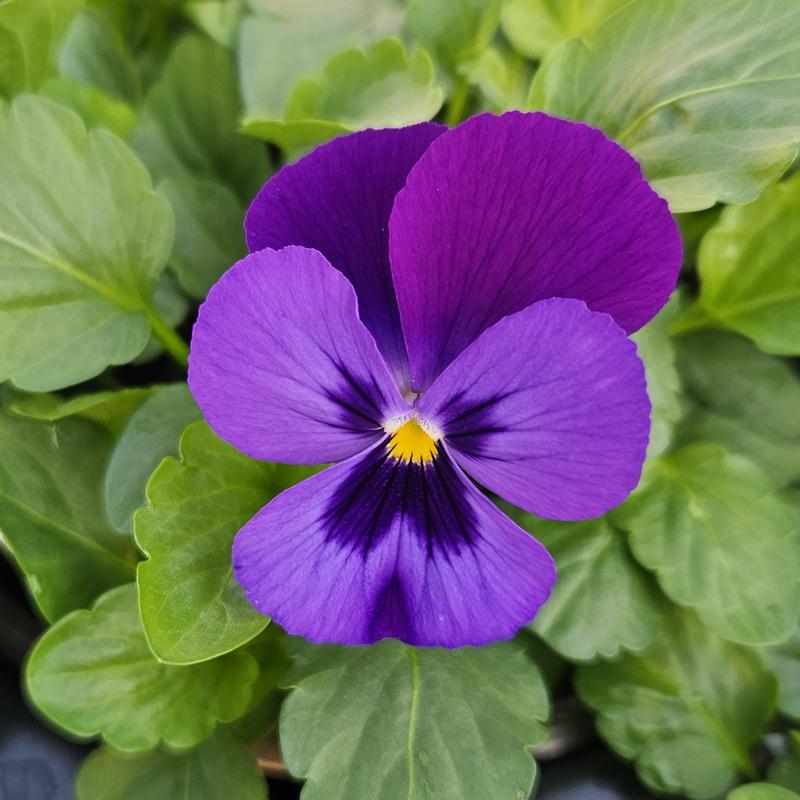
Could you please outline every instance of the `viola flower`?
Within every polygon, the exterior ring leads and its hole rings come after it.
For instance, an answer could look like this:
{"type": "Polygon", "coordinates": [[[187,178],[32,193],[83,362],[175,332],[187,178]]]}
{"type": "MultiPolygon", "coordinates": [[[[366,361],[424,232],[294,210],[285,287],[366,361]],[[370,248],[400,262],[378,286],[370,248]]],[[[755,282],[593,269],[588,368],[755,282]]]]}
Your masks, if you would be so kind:
{"type": "Polygon", "coordinates": [[[300,464],[337,463],[274,498],[235,536],[234,571],[252,604],[287,629],[312,641],[364,644],[389,636],[422,646],[478,645],[513,636],[548,598],[555,580],[554,563],[543,546],[509,519],[468,477],[510,502],[540,516],[569,521],[601,515],[624,500],[639,480],[649,434],[649,404],[642,365],[628,336],[663,306],[675,284],[681,259],[680,237],[666,205],[647,185],[634,158],[593,128],[535,113],[478,116],[451,130],[434,124],[351,134],[320,147],[270,179],[250,206],[245,225],[250,253],[213,286],[193,331],[188,382],[208,422],[220,436],[253,458],[300,464]]]}

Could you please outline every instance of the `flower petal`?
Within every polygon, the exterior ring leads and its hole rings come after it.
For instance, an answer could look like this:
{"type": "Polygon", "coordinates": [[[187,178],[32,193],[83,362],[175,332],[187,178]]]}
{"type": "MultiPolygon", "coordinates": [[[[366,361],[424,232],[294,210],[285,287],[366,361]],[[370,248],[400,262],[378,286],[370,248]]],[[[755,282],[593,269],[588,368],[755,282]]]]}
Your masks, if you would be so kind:
{"type": "Polygon", "coordinates": [[[516,630],[530,620],[549,594],[555,579],[553,560],[539,543],[519,528],[468,481],[444,450],[426,464],[391,457],[385,440],[369,451],[320,473],[280,494],[238,533],[233,548],[234,571],[252,604],[291,632],[314,642],[335,642],[356,645],[393,637],[414,645],[451,647],[477,645],[513,636],[516,630]]]}
{"type": "Polygon", "coordinates": [[[408,385],[408,365],[388,259],[388,222],[395,196],[403,186],[409,171],[432,141],[447,128],[434,124],[426,123],[396,130],[369,130],[338,138],[316,149],[296,163],[285,167],[265,184],[249,208],[245,223],[248,246],[252,252],[267,247],[276,249],[292,244],[316,248],[351,281],[359,299],[361,316],[400,383],[408,385]]]}
{"type": "Polygon", "coordinates": [[[555,299],[538,302],[494,324],[455,359],[416,404],[417,412],[442,431],[456,461],[472,477],[505,499],[533,513],[553,519],[582,519],[601,515],[624,500],[638,483],[649,436],[649,406],[643,366],[636,353],[636,347],[608,315],[589,311],[583,302],[569,299],[555,299]]]}
{"type": "Polygon", "coordinates": [[[682,251],[679,233],[666,204],[646,184],[636,160],[596,129],[536,113],[511,112],[499,117],[480,115],[436,139],[410,172],[405,188],[398,194],[390,222],[390,258],[415,389],[423,390],[458,353],[494,322],[539,300],[556,296],[584,300],[591,309],[608,313],[629,333],[648,321],[666,301],[677,280],[682,251]]]}
{"type": "Polygon", "coordinates": [[[318,464],[351,456],[384,436],[383,423],[409,410],[407,402],[401,397],[370,333],[358,318],[355,292],[344,276],[317,251],[292,246],[279,251],[261,250],[236,263],[212,288],[194,325],[189,362],[189,386],[214,432],[251,457],[275,461],[318,464]]]}

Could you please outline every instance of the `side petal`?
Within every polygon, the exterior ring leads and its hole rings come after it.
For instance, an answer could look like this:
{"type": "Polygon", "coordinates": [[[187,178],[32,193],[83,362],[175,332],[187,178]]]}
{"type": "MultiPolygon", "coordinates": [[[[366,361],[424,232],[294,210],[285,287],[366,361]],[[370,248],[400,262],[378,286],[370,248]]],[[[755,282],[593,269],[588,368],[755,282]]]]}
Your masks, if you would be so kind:
{"type": "Polygon", "coordinates": [[[408,364],[388,259],[388,222],[395,196],[405,183],[409,171],[434,139],[447,129],[443,126],[426,123],[400,129],[369,130],[338,138],[316,149],[295,163],[285,167],[265,184],[249,208],[245,223],[247,241],[250,251],[296,245],[317,249],[350,280],[359,299],[362,319],[370,331],[399,382],[408,384],[408,364]]]}
{"type": "Polygon", "coordinates": [[[633,157],[592,127],[538,113],[510,112],[499,117],[481,114],[438,138],[418,161],[396,199],[390,222],[390,257],[415,390],[423,390],[458,353],[494,322],[539,300],[554,297],[583,299],[592,310],[607,312],[629,333],[646,323],[667,300],[676,283],[682,256],[680,236],[666,204],[650,189],[633,157]]]}
{"type": "Polygon", "coordinates": [[[291,246],[279,251],[263,250],[245,257],[220,278],[201,307],[193,329],[189,361],[189,387],[214,432],[251,457],[275,461],[316,464],[350,457],[384,436],[383,423],[409,410],[399,393],[373,339],[358,317],[356,295],[345,277],[314,250],[291,246]]]}
{"type": "Polygon", "coordinates": [[[384,441],[367,452],[324,471],[280,494],[238,533],[233,548],[234,571],[252,604],[291,632],[314,642],[337,642],[359,646],[391,636],[413,645],[453,647],[482,644],[512,637],[518,628],[530,621],[549,594],[555,579],[554,563],[542,545],[518,527],[472,485],[443,449],[426,464],[393,458],[384,441]]]}
{"type": "Polygon", "coordinates": [[[457,462],[472,477],[508,501],[538,515],[554,519],[573,520],[599,516],[623,501],[639,481],[649,436],[650,410],[643,365],[636,354],[636,347],[608,315],[589,311],[582,301],[555,298],[537,303],[496,323],[467,348],[447,368],[416,404],[418,414],[440,429],[457,462]]]}

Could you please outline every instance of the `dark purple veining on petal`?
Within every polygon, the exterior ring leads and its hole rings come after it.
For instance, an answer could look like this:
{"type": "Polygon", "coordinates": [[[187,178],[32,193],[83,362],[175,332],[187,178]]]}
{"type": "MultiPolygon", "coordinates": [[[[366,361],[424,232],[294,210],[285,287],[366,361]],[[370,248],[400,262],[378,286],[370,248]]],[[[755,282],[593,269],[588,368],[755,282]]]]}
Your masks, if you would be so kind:
{"type": "Polygon", "coordinates": [[[353,480],[342,483],[322,513],[321,520],[329,539],[345,546],[367,551],[378,543],[399,522],[422,542],[430,555],[436,550],[446,553],[471,544],[480,534],[465,498],[465,484],[455,471],[449,455],[440,447],[435,458],[424,463],[395,458],[388,452],[388,437],[381,445],[367,452],[353,470],[353,480]]]}
{"type": "Polygon", "coordinates": [[[427,466],[393,460],[382,441],[372,449],[324,471],[278,495],[236,535],[233,550],[233,569],[250,602],[289,631],[314,642],[339,642],[358,646],[391,636],[414,645],[455,647],[480,644],[511,637],[518,627],[528,622],[549,594],[555,578],[553,561],[542,546],[517,526],[468,480],[443,447],[427,466]]]}
{"type": "Polygon", "coordinates": [[[336,406],[336,415],[320,421],[343,430],[366,432],[382,431],[383,419],[387,405],[387,399],[381,386],[369,375],[359,380],[345,364],[332,359],[341,379],[332,386],[323,388],[324,395],[336,406]]]}
{"type": "Polygon", "coordinates": [[[486,436],[508,432],[508,423],[498,411],[502,402],[510,399],[513,391],[495,391],[487,390],[486,396],[478,399],[469,397],[466,389],[455,392],[442,403],[438,410],[437,422],[447,433],[447,441],[457,447],[460,452],[479,457],[486,454],[486,436]]]}

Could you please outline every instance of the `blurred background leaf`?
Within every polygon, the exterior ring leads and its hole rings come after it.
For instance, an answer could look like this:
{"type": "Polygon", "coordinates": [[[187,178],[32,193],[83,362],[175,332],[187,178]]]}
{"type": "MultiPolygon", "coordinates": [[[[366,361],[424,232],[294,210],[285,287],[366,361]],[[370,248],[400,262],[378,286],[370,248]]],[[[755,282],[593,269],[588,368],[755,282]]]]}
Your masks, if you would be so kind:
{"type": "Polygon", "coordinates": [[[191,798],[199,800],[267,800],[266,785],[256,763],[244,745],[229,735],[219,732],[195,749],[181,755],[160,750],[135,757],[107,746],[102,747],[89,756],[82,767],[77,779],[76,790],[77,800],[164,800],[168,798],[191,798]]]}
{"type": "Polygon", "coordinates": [[[54,622],[73,609],[87,606],[104,590],[132,579],[135,567],[134,549],[130,538],[117,534],[106,517],[102,496],[102,484],[105,466],[113,441],[107,430],[85,419],[64,419],[47,425],[0,415],[0,529],[24,576],[33,600],[49,622],[54,622]]]}
{"type": "Polygon", "coordinates": [[[623,758],[633,760],[640,777],[657,792],[677,793],[698,800],[718,797],[731,787],[739,773],[754,778],[758,773],[748,751],[761,737],[771,716],[775,698],[775,682],[755,654],[719,639],[690,615],[674,616],[670,625],[644,655],[630,655],[617,662],[580,667],[575,684],[582,699],[598,713],[598,731],[623,758]]]}
{"type": "Polygon", "coordinates": [[[745,0],[725,0],[712,4],[681,0],[666,3],[632,0],[595,29],[586,39],[569,38],[551,52],[535,76],[528,105],[565,118],[582,120],[602,129],[640,159],[647,177],[675,212],[701,210],[717,202],[744,203],[754,199],[785,172],[797,155],[800,125],[800,7],[792,0],[773,0],[768,7],[745,0]]]}
{"type": "Polygon", "coordinates": [[[16,345],[0,350],[0,379],[12,379],[22,390],[45,391],[85,381],[112,364],[126,363],[143,351],[152,327],[163,337],[171,338],[172,332],[153,306],[153,292],[172,245],[173,219],[167,202],[153,191],[149,176],[134,154],[118,139],[104,130],[86,131],[78,117],[48,100],[26,96],[0,109],[0,181],[6,194],[14,197],[14,205],[0,204],[0,267],[5,277],[0,306],[0,338],[16,345]]]}
{"type": "Polygon", "coordinates": [[[800,233],[795,222],[800,216],[800,175],[796,175],[772,187],[753,203],[743,207],[731,206],[723,211],[718,221],[703,238],[697,267],[700,280],[699,294],[695,302],[673,325],[676,332],[705,327],[732,329],[749,337],[764,351],[780,355],[800,355],[800,233]]]}
{"type": "Polygon", "coordinates": [[[319,74],[326,63],[339,52],[355,46],[364,46],[399,32],[403,22],[403,7],[393,0],[340,0],[335,3],[320,3],[316,0],[249,0],[250,14],[242,22],[239,43],[239,68],[246,118],[281,119],[292,89],[298,80],[319,74]]]}
{"type": "Polygon", "coordinates": [[[184,382],[157,388],[132,414],[118,438],[110,457],[105,475],[104,490],[106,511],[112,524],[118,531],[128,533],[132,532],[132,519],[134,511],[145,503],[145,487],[152,472],[166,456],[177,454],[179,439],[185,427],[202,415],[184,382]]]}
{"type": "Polygon", "coordinates": [[[243,132],[274,142],[292,156],[312,146],[340,134],[365,128],[400,127],[428,120],[436,114],[443,102],[443,91],[434,83],[434,66],[428,54],[419,47],[407,54],[399,39],[389,38],[372,45],[367,50],[355,49],[345,51],[336,56],[326,65],[318,78],[306,78],[297,82],[291,93],[282,119],[274,120],[249,117],[244,121],[243,132]]]}
{"type": "Polygon", "coordinates": [[[38,88],[53,70],[57,48],[61,38],[75,14],[82,4],[82,0],[6,0],[0,4],[0,97],[10,97],[20,92],[38,88]]]}

